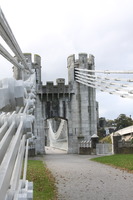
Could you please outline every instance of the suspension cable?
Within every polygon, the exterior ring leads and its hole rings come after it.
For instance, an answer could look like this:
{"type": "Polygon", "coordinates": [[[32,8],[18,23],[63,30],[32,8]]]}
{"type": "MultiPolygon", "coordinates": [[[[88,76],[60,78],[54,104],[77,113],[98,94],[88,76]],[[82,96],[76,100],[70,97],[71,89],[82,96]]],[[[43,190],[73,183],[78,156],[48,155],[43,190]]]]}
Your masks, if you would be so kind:
{"type": "Polygon", "coordinates": [[[98,70],[99,71],[92,70],[75,68],[75,79],[77,82],[92,88],[97,89],[104,92],[108,92],[110,94],[114,94],[118,95],[122,97],[133,98],[133,84],[132,86],[133,79],[125,78],[121,78],[109,77],[105,76],[105,74],[113,74],[118,74],[122,75],[129,74],[133,74],[133,71],[112,71],[104,70],[106,71],[98,70]],[[104,76],[96,76],[95,73],[100,73],[104,74],[104,76]]]}

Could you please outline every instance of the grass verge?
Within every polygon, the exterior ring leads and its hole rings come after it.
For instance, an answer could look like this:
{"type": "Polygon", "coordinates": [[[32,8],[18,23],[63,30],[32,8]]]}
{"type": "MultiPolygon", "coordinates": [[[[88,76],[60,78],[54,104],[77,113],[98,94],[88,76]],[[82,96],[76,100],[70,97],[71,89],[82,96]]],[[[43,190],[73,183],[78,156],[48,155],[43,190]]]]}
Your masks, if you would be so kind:
{"type": "Polygon", "coordinates": [[[99,162],[105,164],[113,166],[127,171],[133,173],[133,154],[117,154],[115,155],[107,156],[99,157],[91,159],[91,160],[99,162]]]}
{"type": "Polygon", "coordinates": [[[57,199],[57,195],[55,183],[55,180],[51,173],[47,168],[43,161],[37,160],[28,160],[27,173],[27,180],[29,181],[33,181],[34,187],[33,194],[34,198],[32,199],[37,200],[55,200],[57,199]]]}

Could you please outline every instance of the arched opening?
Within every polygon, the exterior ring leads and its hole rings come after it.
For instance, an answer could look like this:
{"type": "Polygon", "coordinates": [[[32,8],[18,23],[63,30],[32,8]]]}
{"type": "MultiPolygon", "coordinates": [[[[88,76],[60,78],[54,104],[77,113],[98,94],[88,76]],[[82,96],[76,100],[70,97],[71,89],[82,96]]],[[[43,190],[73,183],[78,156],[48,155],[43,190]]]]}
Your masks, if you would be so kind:
{"type": "Polygon", "coordinates": [[[45,150],[46,154],[51,153],[67,153],[68,149],[68,123],[67,119],[60,117],[51,117],[53,118],[48,118],[45,120],[46,124],[45,139],[45,150]]]}

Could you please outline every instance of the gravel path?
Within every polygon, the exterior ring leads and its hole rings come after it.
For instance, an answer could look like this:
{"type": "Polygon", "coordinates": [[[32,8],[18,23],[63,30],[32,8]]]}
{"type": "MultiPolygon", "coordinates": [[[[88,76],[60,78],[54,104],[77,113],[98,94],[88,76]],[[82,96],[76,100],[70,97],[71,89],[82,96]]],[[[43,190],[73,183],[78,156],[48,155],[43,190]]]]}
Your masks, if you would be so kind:
{"type": "Polygon", "coordinates": [[[112,167],[91,161],[89,159],[95,156],[87,155],[88,156],[80,155],[60,153],[60,151],[52,150],[47,149],[47,154],[43,157],[48,167],[52,172],[56,180],[59,195],[58,200],[133,200],[133,174],[128,173],[122,170],[116,169],[112,167]]]}

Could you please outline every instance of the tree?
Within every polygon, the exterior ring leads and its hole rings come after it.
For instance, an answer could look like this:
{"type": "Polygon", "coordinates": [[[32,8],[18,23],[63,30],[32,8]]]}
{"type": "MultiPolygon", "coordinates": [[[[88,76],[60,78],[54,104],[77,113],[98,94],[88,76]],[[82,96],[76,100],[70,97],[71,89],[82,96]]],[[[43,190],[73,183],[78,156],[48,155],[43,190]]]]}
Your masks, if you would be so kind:
{"type": "Polygon", "coordinates": [[[100,128],[100,126],[97,131],[97,133],[100,139],[101,138],[102,138],[106,136],[106,132],[104,128],[100,128]]]}
{"type": "Polygon", "coordinates": [[[102,118],[99,118],[99,126],[100,128],[104,128],[106,125],[106,119],[104,117],[100,117],[102,118]]]}
{"type": "Polygon", "coordinates": [[[116,130],[118,130],[129,126],[133,125],[133,121],[131,117],[128,117],[124,114],[120,114],[117,119],[114,120],[114,121],[116,125],[116,130]]]}
{"type": "Polygon", "coordinates": [[[115,126],[115,124],[114,120],[109,120],[107,119],[106,123],[107,127],[111,127],[115,126]]]}

